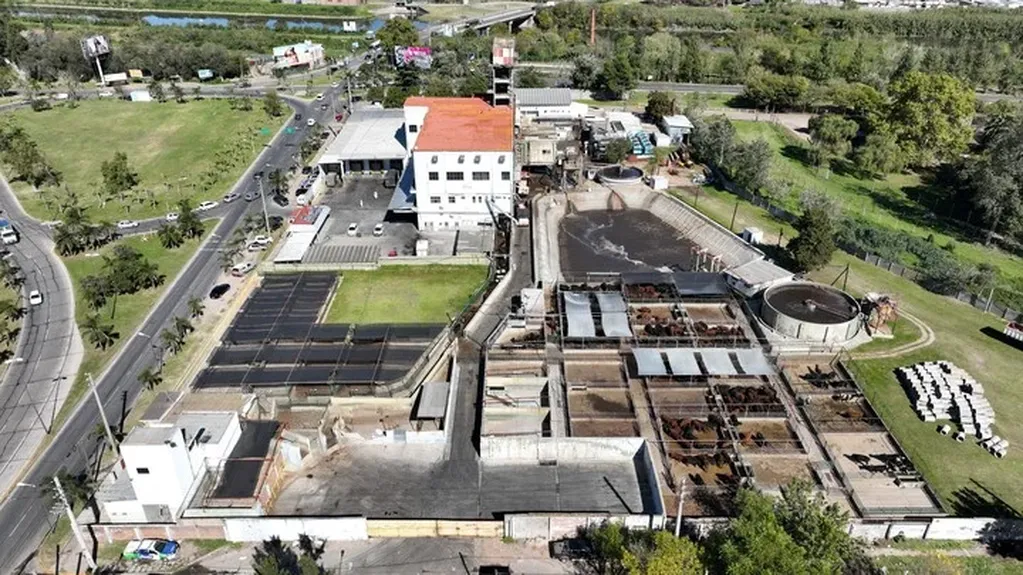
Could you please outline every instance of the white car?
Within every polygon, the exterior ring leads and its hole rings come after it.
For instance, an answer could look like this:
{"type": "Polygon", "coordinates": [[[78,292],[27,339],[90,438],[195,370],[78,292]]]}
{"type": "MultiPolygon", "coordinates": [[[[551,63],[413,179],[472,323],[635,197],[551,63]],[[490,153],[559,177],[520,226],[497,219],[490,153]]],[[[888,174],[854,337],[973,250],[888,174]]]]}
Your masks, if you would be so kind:
{"type": "Polygon", "coordinates": [[[356,236],[358,232],[358,224],[356,223],[352,223],[348,226],[347,231],[347,235],[350,236],[356,236]]]}
{"type": "Polygon", "coordinates": [[[118,229],[129,229],[134,228],[139,226],[139,222],[134,220],[122,220],[116,223],[118,229]]]}
{"type": "Polygon", "coordinates": [[[378,237],[383,235],[384,231],[384,227],[383,223],[379,223],[374,226],[373,231],[373,236],[377,236],[378,237]]]}
{"type": "Polygon", "coordinates": [[[106,98],[113,97],[117,94],[112,90],[100,90],[97,95],[101,98],[106,98]]]}
{"type": "Polygon", "coordinates": [[[312,127],[316,125],[316,123],[315,119],[311,118],[309,118],[306,123],[307,123],[307,126],[312,127]]]}
{"type": "Polygon", "coordinates": [[[42,294],[37,290],[31,290],[29,294],[29,303],[34,306],[42,304],[43,300],[42,294]]]}
{"type": "Polygon", "coordinates": [[[251,262],[245,262],[234,265],[231,270],[231,275],[237,277],[241,277],[245,275],[255,267],[255,264],[251,262]]]}
{"type": "Polygon", "coordinates": [[[53,95],[54,99],[60,101],[64,101],[69,99],[69,94],[65,93],[57,93],[53,95]]]}
{"type": "Polygon", "coordinates": [[[165,219],[166,221],[171,222],[177,221],[179,218],[179,214],[176,212],[172,212],[167,214],[166,213],[165,219]]]}
{"type": "Polygon", "coordinates": [[[340,82],[332,82],[331,86],[334,88],[338,88],[340,84],[338,83],[340,82]]]}
{"type": "Polygon", "coordinates": [[[231,192],[225,195],[222,199],[223,203],[228,203],[232,202],[241,197],[240,194],[231,192]]]}
{"type": "Polygon", "coordinates": [[[267,244],[263,244],[253,241],[248,243],[246,247],[247,251],[252,252],[263,251],[267,249],[267,244]]]}
{"type": "Polygon", "coordinates": [[[263,235],[259,235],[254,237],[250,242],[264,246],[272,243],[273,239],[271,237],[263,235]]]}
{"type": "Polygon", "coordinates": [[[215,201],[204,201],[197,206],[196,211],[206,211],[210,210],[214,208],[219,204],[215,201]]]}
{"type": "Polygon", "coordinates": [[[319,101],[321,101],[325,99],[325,95],[323,93],[316,95],[316,100],[319,101]]]}

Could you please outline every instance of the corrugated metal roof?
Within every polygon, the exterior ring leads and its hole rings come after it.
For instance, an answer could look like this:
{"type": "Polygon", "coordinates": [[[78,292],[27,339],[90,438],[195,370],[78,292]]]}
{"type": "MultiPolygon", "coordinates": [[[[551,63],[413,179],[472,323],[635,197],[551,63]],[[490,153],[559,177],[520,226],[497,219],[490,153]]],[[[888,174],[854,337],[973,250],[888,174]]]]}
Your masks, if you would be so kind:
{"type": "Polygon", "coordinates": [[[737,375],[738,373],[733,364],[730,358],[727,350],[719,349],[702,349],[700,353],[703,363],[706,368],[708,375],[737,375]]]}
{"type": "Polygon", "coordinates": [[[736,350],[735,353],[740,366],[745,374],[750,375],[771,375],[776,372],[761,350],[752,349],[746,350],[736,350]]]}
{"type": "Polygon", "coordinates": [[[661,350],[657,349],[643,348],[634,348],[632,351],[637,367],[637,372],[639,376],[665,376],[669,374],[661,356],[661,350]]]}
{"type": "Polygon", "coordinates": [[[680,376],[694,376],[703,375],[695,356],[695,349],[691,348],[670,348],[663,351],[667,357],[673,375],[680,376]]]}
{"type": "Polygon", "coordinates": [[[572,101],[571,90],[567,88],[518,88],[513,90],[515,97],[515,102],[517,106],[569,106],[572,101]]]}
{"type": "Polygon", "coordinates": [[[693,125],[687,116],[683,115],[674,115],[672,116],[666,116],[662,119],[665,125],[677,128],[693,129],[693,125]]]}
{"type": "Polygon", "coordinates": [[[746,263],[727,271],[728,274],[750,286],[757,286],[792,277],[792,273],[766,260],[758,259],[746,263]]]}

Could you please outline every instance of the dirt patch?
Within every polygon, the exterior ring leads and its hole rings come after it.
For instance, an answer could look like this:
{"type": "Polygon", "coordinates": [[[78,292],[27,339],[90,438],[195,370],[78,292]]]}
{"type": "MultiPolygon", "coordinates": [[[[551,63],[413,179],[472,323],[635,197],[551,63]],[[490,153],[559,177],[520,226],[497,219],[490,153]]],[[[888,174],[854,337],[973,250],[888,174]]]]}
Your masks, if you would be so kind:
{"type": "Polygon", "coordinates": [[[625,381],[621,362],[612,363],[610,362],[599,362],[586,363],[575,361],[566,361],[564,364],[564,373],[565,381],[569,383],[608,382],[612,382],[621,383],[625,381]]]}
{"type": "Polygon", "coordinates": [[[605,420],[583,419],[574,419],[571,421],[572,435],[578,437],[637,437],[640,435],[638,425],[635,420],[605,420]]]}
{"type": "Polygon", "coordinates": [[[812,475],[809,465],[809,461],[805,458],[794,457],[790,458],[774,457],[766,457],[760,458],[752,457],[747,459],[752,468],[756,482],[760,487],[774,488],[782,486],[796,479],[802,479],[812,482],[812,475]]]}
{"type": "Polygon", "coordinates": [[[586,391],[570,391],[568,399],[570,417],[589,418],[634,418],[635,416],[631,400],[627,390],[614,390],[610,389],[596,390],[591,389],[586,391]]]}
{"type": "Polygon", "coordinates": [[[802,450],[801,444],[786,420],[758,420],[754,421],[746,420],[740,420],[740,424],[737,429],[740,435],[740,450],[753,453],[760,452],[797,452],[802,450]]]}
{"type": "Polygon", "coordinates": [[[834,397],[813,398],[805,407],[807,414],[818,430],[823,433],[830,432],[857,432],[880,431],[884,429],[879,420],[864,400],[860,398],[849,400],[841,400],[834,397]]]}

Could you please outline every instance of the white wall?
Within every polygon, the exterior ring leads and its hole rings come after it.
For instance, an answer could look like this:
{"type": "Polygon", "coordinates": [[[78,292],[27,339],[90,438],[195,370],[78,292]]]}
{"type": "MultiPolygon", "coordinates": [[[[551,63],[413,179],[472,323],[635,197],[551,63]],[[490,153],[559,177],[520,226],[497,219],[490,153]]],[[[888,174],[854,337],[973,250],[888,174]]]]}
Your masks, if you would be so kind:
{"type": "Polygon", "coordinates": [[[480,456],[486,461],[528,461],[549,460],[553,459],[567,461],[612,461],[631,460],[644,443],[643,438],[559,438],[541,437],[534,435],[481,437],[480,456]]]}
{"type": "Polygon", "coordinates": [[[142,445],[122,444],[121,450],[138,502],[145,504],[161,504],[170,507],[176,513],[190,488],[195,477],[186,447],[180,439],[173,442],[173,447],[169,444],[142,445]]]}
{"type": "Polygon", "coordinates": [[[488,197],[499,210],[510,214],[513,208],[514,174],[513,156],[511,152],[425,152],[415,151],[414,156],[416,199],[420,229],[443,229],[474,228],[483,223],[491,223],[492,219],[487,203],[488,197]],[[487,174],[488,180],[477,181],[472,178],[475,172],[487,174]],[[462,180],[447,180],[448,173],[462,173],[462,180]],[[435,180],[430,179],[431,172],[437,175],[435,180]]]}
{"type": "Polygon", "coordinates": [[[137,500],[129,501],[106,501],[102,504],[108,520],[111,523],[146,523],[146,518],[142,503],[137,500]]]}
{"type": "Polygon", "coordinates": [[[531,118],[539,120],[568,119],[573,118],[573,109],[571,104],[563,106],[526,106],[516,105],[516,123],[521,122],[523,118],[531,118]]]}
{"type": "Polygon", "coordinates": [[[418,136],[421,131],[428,111],[428,107],[420,106],[404,106],[405,122],[404,126],[406,142],[406,150],[414,150],[418,136]],[[415,128],[415,132],[411,131],[415,128]]]}
{"type": "Polygon", "coordinates": [[[226,539],[233,542],[247,542],[260,541],[276,536],[285,541],[295,541],[303,534],[313,537],[334,541],[363,540],[368,539],[365,517],[301,518],[280,518],[260,517],[258,518],[230,518],[224,519],[226,539]]]}

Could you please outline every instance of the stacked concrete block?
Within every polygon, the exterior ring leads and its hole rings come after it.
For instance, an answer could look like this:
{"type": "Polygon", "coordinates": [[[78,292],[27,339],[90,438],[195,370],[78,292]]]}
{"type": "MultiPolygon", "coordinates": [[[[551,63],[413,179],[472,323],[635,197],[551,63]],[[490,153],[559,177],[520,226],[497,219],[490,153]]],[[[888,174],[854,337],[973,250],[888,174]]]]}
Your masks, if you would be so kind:
{"type": "Polygon", "coordinates": [[[920,418],[924,421],[950,420],[958,424],[960,430],[952,436],[961,443],[968,437],[975,437],[981,446],[997,457],[1004,457],[1008,448],[1008,442],[993,435],[992,427],[995,421],[994,410],[984,395],[983,386],[971,377],[969,373],[950,362],[940,361],[921,363],[896,369],[896,374],[920,418]]]}

